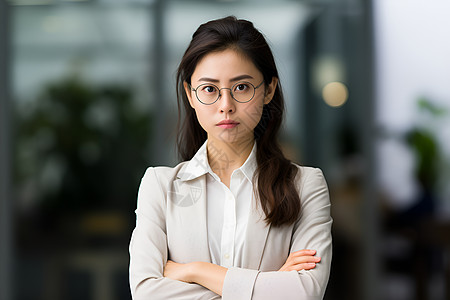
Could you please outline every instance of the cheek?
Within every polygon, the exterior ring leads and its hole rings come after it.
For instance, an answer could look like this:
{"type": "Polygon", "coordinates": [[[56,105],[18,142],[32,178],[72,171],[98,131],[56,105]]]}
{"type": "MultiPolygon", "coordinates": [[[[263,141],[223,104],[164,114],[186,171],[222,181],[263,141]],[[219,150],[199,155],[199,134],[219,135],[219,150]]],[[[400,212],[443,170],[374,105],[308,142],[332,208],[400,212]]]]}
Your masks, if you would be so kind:
{"type": "Polygon", "coordinates": [[[212,111],[211,113],[207,108],[204,108],[200,109],[198,108],[194,110],[197,117],[197,119],[202,128],[206,131],[207,131],[208,126],[210,126],[212,111]]]}
{"type": "Polygon", "coordinates": [[[262,103],[261,105],[253,105],[246,108],[242,117],[243,121],[245,122],[247,127],[251,128],[253,130],[259,122],[261,118],[263,109],[262,103]]]}

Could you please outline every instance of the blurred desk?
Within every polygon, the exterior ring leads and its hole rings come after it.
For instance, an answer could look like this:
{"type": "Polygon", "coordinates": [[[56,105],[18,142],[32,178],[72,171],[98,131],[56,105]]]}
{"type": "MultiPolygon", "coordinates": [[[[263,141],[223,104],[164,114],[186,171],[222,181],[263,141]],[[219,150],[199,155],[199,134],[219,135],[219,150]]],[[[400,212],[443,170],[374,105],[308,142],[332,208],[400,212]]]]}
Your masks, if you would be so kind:
{"type": "MultiPolygon", "coordinates": [[[[443,266],[445,274],[445,299],[450,299],[450,220],[440,221],[442,220],[431,220],[424,223],[423,230],[422,234],[420,235],[424,237],[424,243],[427,244],[427,243],[438,248],[442,249],[444,257],[444,261],[445,265],[443,266]]],[[[425,264],[428,259],[427,257],[422,257],[425,264]]]]}
{"type": "Polygon", "coordinates": [[[97,300],[120,300],[115,292],[115,285],[114,274],[120,271],[124,271],[128,270],[128,253],[123,251],[101,250],[91,251],[93,250],[82,250],[67,253],[56,258],[52,261],[48,269],[48,281],[46,289],[47,299],[68,299],[71,289],[67,289],[67,276],[63,275],[68,272],[81,272],[89,275],[88,278],[90,280],[89,289],[89,294],[88,299],[97,300]]]}
{"type": "Polygon", "coordinates": [[[386,275],[399,275],[411,283],[408,289],[408,295],[402,298],[391,298],[389,299],[436,300],[450,299],[450,220],[444,220],[435,218],[433,214],[424,215],[414,214],[408,215],[391,215],[386,225],[384,236],[401,241],[400,245],[391,243],[385,248],[384,259],[386,263],[386,275]]]}

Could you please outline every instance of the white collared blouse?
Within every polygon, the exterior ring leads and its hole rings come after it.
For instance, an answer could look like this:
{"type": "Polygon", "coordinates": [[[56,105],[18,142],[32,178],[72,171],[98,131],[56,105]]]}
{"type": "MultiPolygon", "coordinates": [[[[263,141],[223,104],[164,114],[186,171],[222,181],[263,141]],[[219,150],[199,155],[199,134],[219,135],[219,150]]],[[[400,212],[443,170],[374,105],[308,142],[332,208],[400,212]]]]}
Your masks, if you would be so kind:
{"type": "MultiPolygon", "coordinates": [[[[207,155],[207,142],[205,142],[192,159],[193,161],[200,162],[192,172],[193,177],[198,177],[206,174],[207,219],[208,237],[209,250],[211,255],[212,263],[228,268],[242,265],[242,262],[237,260],[243,257],[243,252],[248,218],[251,202],[254,201],[252,178],[257,166],[256,159],[256,143],[254,143],[251,153],[241,167],[232,172],[229,189],[221,180],[218,175],[213,172],[208,162],[207,155]]],[[[214,154],[221,155],[221,150],[216,148],[217,152],[214,154]]]]}

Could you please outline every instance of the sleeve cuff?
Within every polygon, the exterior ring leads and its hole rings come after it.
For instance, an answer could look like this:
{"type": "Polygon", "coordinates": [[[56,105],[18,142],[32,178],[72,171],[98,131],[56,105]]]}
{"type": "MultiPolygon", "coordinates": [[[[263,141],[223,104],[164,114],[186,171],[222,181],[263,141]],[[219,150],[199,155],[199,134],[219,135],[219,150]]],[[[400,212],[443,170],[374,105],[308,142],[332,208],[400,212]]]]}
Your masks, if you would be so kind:
{"type": "Polygon", "coordinates": [[[251,299],[255,282],[258,275],[260,271],[256,270],[238,268],[234,267],[229,268],[226,274],[222,294],[222,300],[247,300],[251,299]]]}

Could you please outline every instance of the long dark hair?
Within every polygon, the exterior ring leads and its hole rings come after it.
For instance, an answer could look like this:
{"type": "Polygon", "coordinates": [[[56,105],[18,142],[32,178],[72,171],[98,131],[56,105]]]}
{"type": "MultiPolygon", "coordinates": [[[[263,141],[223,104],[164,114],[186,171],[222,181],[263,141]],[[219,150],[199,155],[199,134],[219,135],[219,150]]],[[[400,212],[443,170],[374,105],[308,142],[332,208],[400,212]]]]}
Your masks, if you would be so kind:
{"type": "MultiPolygon", "coordinates": [[[[178,68],[177,77],[177,91],[179,118],[177,136],[177,142],[178,150],[181,160],[188,160],[192,158],[207,138],[207,134],[200,125],[197,119],[195,111],[190,105],[183,87],[184,82],[191,83],[191,77],[199,61],[207,54],[228,49],[235,49],[249,58],[263,75],[265,84],[272,82],[272,78],[279,78],[273,55],[263,35],[255,28],[251,22],[230,17],[211,21],[201,25],[194,34],[178,68]]],[[[294,223],[300,212],[300,199],[294,181],[298,171],[297,167],[284,157],[277,140],[277,136],[283,119],[284,109],[284,100],[279,79],[272,101],[264,106],[261,119],[254,131],[257,148],[256,155],[257,167],[253,181],[259,197],[259,202],[266,216],[266,222],[275,226],[294,223]]]]}

